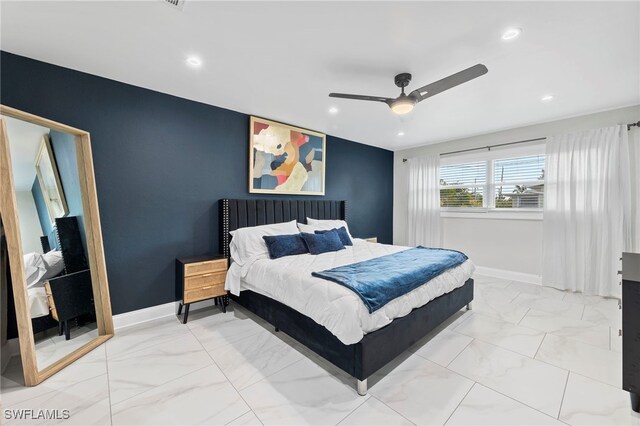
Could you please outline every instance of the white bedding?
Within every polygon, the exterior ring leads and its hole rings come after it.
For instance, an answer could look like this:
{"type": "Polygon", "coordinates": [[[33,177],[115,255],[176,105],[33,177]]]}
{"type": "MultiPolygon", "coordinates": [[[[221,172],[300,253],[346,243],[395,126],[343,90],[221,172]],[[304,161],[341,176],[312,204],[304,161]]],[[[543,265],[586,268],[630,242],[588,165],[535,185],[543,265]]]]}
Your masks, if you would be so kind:
{"type": "Polygon", "coordinates": [[[240,267],[237,263],[232,263],[226,278],[225,288],[237,296],[241,290],[250,290],[278,301],[309,317],[326,328],[345,344],[357,343],[365,334],[381,328],[390,323],[393,319],[407,315],[412,309],[422,306],[431,300],[462,286],[472,274],[475,268],[470,260],[437,276],[427,284],[417,288],[407,294],[393,300],[378,310],[370,314],[361,299],[353,292],[347,288],[327,280],[311,276],[311,272],[325,270],[374,258],[408,249],[408,247],[370,243],[364,240],[354,239],[353,246],[347,246],[345,250],[317,255],[304,254],[284,257],[272,260],[266,255],[258,255],[240,267]]]}
{"type": "Polygon", "coordinates": [[[50,309],[47,296],[45,290],[44,286],[36,286],[28,289],[28,297],[30,317],[33,319],[45,316],[49,314],[50,309]]]}
{"type": "Polygon", "coordinates": [[[44,255],[37,253],[29,253],[24,255],[24,262],[27,287],[30,317],[33,319],[48,315],[50,310],[47,296],[44,287],[44,283],[48,278],[58,274],[65,265],[61,261],[62,257],[60,252],[52,251],[44,255]]]}

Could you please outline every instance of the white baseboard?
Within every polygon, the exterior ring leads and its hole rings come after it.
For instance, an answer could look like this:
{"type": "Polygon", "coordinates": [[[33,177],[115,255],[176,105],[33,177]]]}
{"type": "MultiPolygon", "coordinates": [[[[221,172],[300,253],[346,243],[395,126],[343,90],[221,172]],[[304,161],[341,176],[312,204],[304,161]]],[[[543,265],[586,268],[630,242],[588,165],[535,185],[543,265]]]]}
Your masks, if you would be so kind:
{"type": "MultiPolygon", "coordinates": [[[[116,330],[158,319],[171,316],[177,314],[178,306],[180,302],[170,302],[163,304],[141,309],[120,314],[113,316],[114,328],[116,330]]],[[[204,301],[191,304],[191,311],[214,305],[214,299],[204,301]]]]}
{"type": "MultiPolygon", "coordinates": [[[[154,320],[178,314],[177,313],[179,302],[170,302],[160,305],[158,305],[113,316],[114,328],[117,330],[154,320]]],[[[541,285],[541,277],[537,275],[486,267],[476,266],[476,273],[493,277],[530,283],[541,285]]],[[[10,339],[2,349],[0,363],[0,371],[3,371],[12,356],[19,355],[19,348],[18,339],[10,339]]],[[[212,299],[192,304],[191,309],[195,310],[215,305],[212,299]]]]}
{"type": "MultiPolygon", "coordinates": [[[[114,326],[116,330],[177,314],[179,302],[172,302],[155,306],[125,313],[113,316],[114,326]]],[[[476,273],[483,275],[499,278],[541,285],[541,277],[537,275],[480,266],[476,266],[476,273]]],[[[212,299],[192,304],[191,311],[214,305],[214,300],[212,299]]]]}
{"type": "MultiPolygon", "coordinates": [[[[170,302],[164,304],[116,315],[113,316],[114,326],[116,330],[177,314],[179,302],[170,302]]],[[[476,273],[493,277],[524,282],[541,285],[541,277],[537,275],[486,267],[476,266],[476,273]]],[[[192,304],[191,310],[195,310],[214,305],[214,300],[212,299],[192,304]]]]}
{"type": "Polygon", "coordinates": [[[116,330],[149,321],[173,315],[177,312],[175,302],[171,302],[163,304],[124,313],[113,316],[114,327],[116,330]]]}
{"type": "MultiPolygon", "coordinates": [[[[178,314],[177,313],[179,302],[171,302],[112,316],[115,330],[116,330],[158,319],[178,314]]],[[[0,373],[3,373],[12,357],[21,355],[18,337],[7,341],[7,343],[0,348],[0,373]]],[[[214,306],[214,299],[204,301],[191,304],[191,311],[208,307],[214,306]]]]}
{"type": "Polygon", "coordinates": [[[542,285],[541,276],[533,274],[524,273],[488,267],[476,266],[476,273],[482,275],[483,275],[510,280],[519,281],[533,284],[542,285]]]}

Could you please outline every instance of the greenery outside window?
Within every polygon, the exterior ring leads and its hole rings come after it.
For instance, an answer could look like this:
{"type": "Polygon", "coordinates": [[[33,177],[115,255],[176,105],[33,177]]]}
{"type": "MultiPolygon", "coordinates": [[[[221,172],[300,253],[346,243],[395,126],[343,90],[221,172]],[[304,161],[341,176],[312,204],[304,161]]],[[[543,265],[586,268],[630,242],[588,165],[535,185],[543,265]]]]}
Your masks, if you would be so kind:
{"type": "Polygon", "coordinates": [[[483,161],[458,164],[454,164],[440,167],[440,197],[441,207],[458,208],[481,208],[485,206],[486,198],[484,195],[487,181],[487,162],[483,161]]]}
{"type": "Polygon", "coordinates": [[[486,152],[487,159],[479,159],[482,155],[476,155],[469,159],[456,161],[451,159],[440,166],[440,191],[441,207],[443,211],[466,211],[470,212],[505,211],[518,211],[541,212],[544,205],[544,154],[539,152],[526,155],[486,152]]]}

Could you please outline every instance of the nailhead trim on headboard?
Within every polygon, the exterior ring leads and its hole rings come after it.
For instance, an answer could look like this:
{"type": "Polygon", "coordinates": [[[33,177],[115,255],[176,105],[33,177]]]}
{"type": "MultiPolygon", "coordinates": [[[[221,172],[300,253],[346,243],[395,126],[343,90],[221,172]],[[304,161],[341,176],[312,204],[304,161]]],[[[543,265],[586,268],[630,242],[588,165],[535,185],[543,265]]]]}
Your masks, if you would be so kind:
{"type": "Polygon", "coordinates": [[[65,270],[65,275],[87,269],[89,266],[82,242],[79,223],[76,216],[68,216],[55,219],[55,233],[58,243],[58,248],[62,254],[65,270]]]}
{"type": "Polygon", "coordinates": [[[229,199],[225,199],[221,200],[222,210],[222,247],[223,255],[228,258],[230,257],[230,252],[229,245],[230,241],[229,216],[229,199]]]}

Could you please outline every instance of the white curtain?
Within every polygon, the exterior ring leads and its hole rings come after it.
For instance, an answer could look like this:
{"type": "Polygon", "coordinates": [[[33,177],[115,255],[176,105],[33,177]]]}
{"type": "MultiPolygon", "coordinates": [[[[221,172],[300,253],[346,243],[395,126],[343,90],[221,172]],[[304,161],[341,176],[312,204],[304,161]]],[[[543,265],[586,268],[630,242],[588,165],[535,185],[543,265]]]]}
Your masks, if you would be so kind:
{"type": "Polygon", "coordinates": [[[631,177],[630,181],[631,185],[631,218],[629,221],[629,232],[631,240],[627,247],[627,251],[640,253],[640,128],[634,126],[629,133],[629,139],[630,163],[631,169],[630,171],[631,177]]]}
{"type": "Polygon", "coordinates": [[[544,243],[542,284],[566,290],[579,291],[587,294],[614,297],[620,297],[619,278],[617,274],[620,264],[619,259],[629,233],[624,223],[630,216],[630,195],[628,138],[626,126],[621,125],[610,127],[548,137],[546,147],[544,221],[543,228],[544,243]]]}
{"type": "Polygon", "coordinates": [[[421,245],[429,247],[440,247],[441,242],[440,231],[440,205],[439,168],[440,160],[439,155],[434,155],[408,159],[409,170],[408,209],[407,237],[408,245],[413,246],[421,245]]]}

